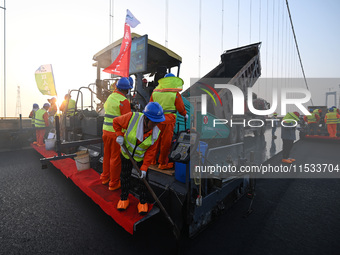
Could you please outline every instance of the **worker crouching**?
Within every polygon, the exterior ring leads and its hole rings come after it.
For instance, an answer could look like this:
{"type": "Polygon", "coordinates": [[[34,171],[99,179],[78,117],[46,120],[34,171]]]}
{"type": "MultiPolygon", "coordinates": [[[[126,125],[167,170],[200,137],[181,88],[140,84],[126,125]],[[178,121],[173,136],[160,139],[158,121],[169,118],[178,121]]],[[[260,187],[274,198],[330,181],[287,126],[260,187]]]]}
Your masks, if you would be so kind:
{"type": "MultiPolygon", "coordinates": [[[[129,193],[132,168],[132,163],[129,159],[129,153],[137,163],[137,164],[141,171],[139,178],[146,178],[148,168],[156,155],[156,142],[160,134],[160,131],[156,124],[164,121],[165,119],[162,107],[157,102],[149,102],[146,106],[142,113],[137,112],[129,113],[113,119],[113,127],[116,132],[117,137],[116,142],[120,145],[125,145],[128,151],[126,152],[122,147],[121,152],[121,198],[117,205],[117,210],[125,210],[129,205],[129,201],[128,197],[129,193]],[[122,133],[122,129],[126,130],[125,134],[122,133]]],[[[148,205],[146,199],[146,195],[147,189],[143,182],[140,179],[138,182],[140,193],[139,195],[140,199],[138,206],[138,213],[143,214],[148,213],[148,205]]]]}

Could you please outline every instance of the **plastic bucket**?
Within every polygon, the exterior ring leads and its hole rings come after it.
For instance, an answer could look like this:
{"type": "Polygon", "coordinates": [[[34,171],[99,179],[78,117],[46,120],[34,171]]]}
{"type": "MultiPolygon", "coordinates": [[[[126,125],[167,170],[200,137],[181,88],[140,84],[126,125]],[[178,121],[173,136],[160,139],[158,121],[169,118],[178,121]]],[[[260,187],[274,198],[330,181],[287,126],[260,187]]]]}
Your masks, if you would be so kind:
{"type": "Polygon", "coordinates": [[[78,156],[74,158],[76,163],[77,170],[80,171],[88,169],[90,169],[90,160],[89,153],[85,151],[86,152],[77,152],[77,154],[78,156]]]}
{"type": "Polygon", "coordinates": [[[45,149],[48,150],[54,150],[55,146],[56,139],[45,139],[45,149]]]}

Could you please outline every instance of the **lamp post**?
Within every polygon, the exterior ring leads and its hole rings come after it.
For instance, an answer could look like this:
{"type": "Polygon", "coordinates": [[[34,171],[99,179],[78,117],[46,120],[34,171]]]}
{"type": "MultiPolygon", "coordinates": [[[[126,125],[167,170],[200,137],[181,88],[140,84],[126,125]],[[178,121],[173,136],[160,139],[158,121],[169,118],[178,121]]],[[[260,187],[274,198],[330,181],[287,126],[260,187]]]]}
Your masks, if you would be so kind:
{"type": "Polygon", "coordinates": [[[4,0],[4,7],[0,6],[0,8],[4,10],[4,117],[6,117],[6,0],[4,0]]]}

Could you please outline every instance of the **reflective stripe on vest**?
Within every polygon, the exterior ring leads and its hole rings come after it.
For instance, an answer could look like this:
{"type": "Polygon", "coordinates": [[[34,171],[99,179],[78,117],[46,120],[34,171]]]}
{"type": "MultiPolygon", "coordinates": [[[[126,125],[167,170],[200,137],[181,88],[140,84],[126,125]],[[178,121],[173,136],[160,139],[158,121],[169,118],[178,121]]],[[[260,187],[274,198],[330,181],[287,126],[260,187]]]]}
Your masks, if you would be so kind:
{"type": "MultiPolygon", "coordinates": [[[[338,113],[338,108],[334,108],[334,110],[332,110],[336,113],[338,113]]],[[[337,118],[337,123],[340,123],[340,117],[338,120],[337,118]]]]}
{"type": "Polygon", "coordinates": [[[120,108],[121,102],[122,101],[126,100],[126,97],[122,95],[119,93],[113,92],[107,99],[104,105],[105,113],[104,117],[103,130],[105,130],[111,132],[115,132],[112,125],[113,119],[114,118],[120,116],[121,116],[120,108]]]}
{"type": "Polygon", "coordinates": [[[297,122],[298,120],[299,122],[299,119],[294,113],[288,112],[285,117],[284,117],[282,121],[284,121],[286,123],[295,123],[294,120],[297,122]]]}
{"type": "Polygon", "coordinates": [[[336,124],[338,120],[337,115],[337,113],[335,112],[331,112],[326,114],[327,119],[326,124],[336,124]]]}
{"type": "Polygon", "coordinates": [[[71,99],[69,99],[68,106],[66,113],[66,114],[70,116],[74,116],[76,104],[75,100],[71,99]]]}
{"type": "Polygon", "coordinates": [[[315,123],[316,121],[315,113],[313,113],[310,115],[305,116],[307,117],[308,123],[315,123]]]}
{"type": "Polygon", "coordinates": [[[35,114],[35,127],[39,128],[47,126],[45,124],[45,121],[43,117],[44,113],[48,112],[43,108],[39,109],[35,114]]]}
{"type": "MultiPolygon", "coordinates": [[[[152,133],[150,136],[143,140],[143,142],[138,145],[137,144],[138,141],[136,135],[137,137],[137,129],[139,121],[141,121],[141,116],[142,118],[143,114],[138,112],[134,112],[129,122],[128,128],[124,136],[124,143],[126,146],[129,152],[137,162],[141,162],[144,158],[145,153],[150,146],[154,144],[154,143],[158,138],[160,131],[158,132],[157,137],[156,139],[152,139],[152,133]]],[[[123,149],[122,154],[126,159],[130,159],[129,158],[125,151],[123,149]]]]}
{"type": "Polygon", "coordinates": [[[177,112],[175,104],[176,96],[177,92],[166,92],[162,91],[164,92],[153,92],[152,97],[154,102],[157,102],[162,106],[164,114],[174,114],[177,112]]]}
{"type": "Polygon", "coordinates": [[[35,119],[36,113],[33,109],[33,115],[31,120],[31,124],[34,125],[35,125],[35,119]]]}

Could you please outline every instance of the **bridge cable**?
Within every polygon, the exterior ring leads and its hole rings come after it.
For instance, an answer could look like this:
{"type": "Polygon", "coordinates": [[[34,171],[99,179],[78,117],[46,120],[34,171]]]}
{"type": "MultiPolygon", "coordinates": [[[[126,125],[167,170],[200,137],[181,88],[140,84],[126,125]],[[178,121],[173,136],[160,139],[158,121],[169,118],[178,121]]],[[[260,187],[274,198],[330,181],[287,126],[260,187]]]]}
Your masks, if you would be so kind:
{"type": "MultiPolygon", "coordinates": [[[[296,48],[298,54],[299,60],[303,75],[305,83],[307,89],[309,90],[309,89],[306,78],[302,62],[299,50],[297,41],[295,32],[290,11],[289,4],[288,5],[288,0],[286,0],[287,11],[288,11],[289,16],[292,30],[295,42],[296,48]]],[[[312,99],[312,97],[310,100],[312,104],[313,105],[314,105],[312,99]]]]}

